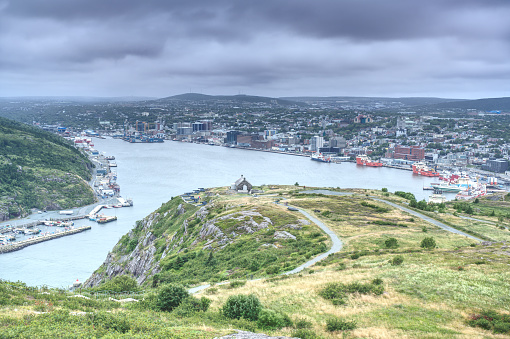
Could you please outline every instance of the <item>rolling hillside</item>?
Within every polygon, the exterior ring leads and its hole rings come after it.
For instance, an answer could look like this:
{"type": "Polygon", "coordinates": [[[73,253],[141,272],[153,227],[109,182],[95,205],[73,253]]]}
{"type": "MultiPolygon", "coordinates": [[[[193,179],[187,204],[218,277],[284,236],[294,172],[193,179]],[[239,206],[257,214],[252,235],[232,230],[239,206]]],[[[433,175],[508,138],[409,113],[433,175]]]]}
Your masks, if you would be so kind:
{"type": "MultiPolygon", "coordinates": [[[[305,192],[294,186],[263,186],[257,196],[233,193],[224,188],[209,189],[200,193],[203,204],[199,206],[188,197],[175,197],[148,216],[119,241],[104,263],[87,282],[88,287],[74,292],[28,287],[21,283],[0,282],[0,338],[102,337],[115,338],[218,338],[241,330],[302,339],[368,338],[504,338],[510,334],[510,288],[508,242],[510,238],[510,195],[499,195],[473,202],[450,202],[413,215],[401,209],[407,199],[392,193],[373,190],[343,190],[335,189],[305,192]],[[331,245],[331,240],[315,224],[323,223],[344,242],[343,248],[306,269],[293,274],[282,274],[326,251],[331,245]],[[480,242],[445,230],[423,220],[423,214],[488,241],[480,242]],[[467,206],[472,206],[471,219],[462,218],[467,206]]],[[[243,338],[261,338],[245,332],[243,338]]]]}
{"type": "Polygon", "coordinates": [[[32,209],[44,210],[63,209],[84,205],[94,202],[94,195],[86,181],[90,180],[92,165],[88,158],[60,137],[37,128],[25,125],[8,119],[0,118],[0,220],[4,220],[25,215],[32,209]]]}

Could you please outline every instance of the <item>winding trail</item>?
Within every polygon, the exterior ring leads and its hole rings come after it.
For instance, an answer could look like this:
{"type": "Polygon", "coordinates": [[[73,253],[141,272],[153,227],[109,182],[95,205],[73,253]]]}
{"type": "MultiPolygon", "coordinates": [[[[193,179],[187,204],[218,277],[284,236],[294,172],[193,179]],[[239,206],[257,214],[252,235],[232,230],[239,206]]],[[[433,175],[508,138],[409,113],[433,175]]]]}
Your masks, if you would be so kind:
{"type": "MultiPolygon", "coordinates": [[[[338,252],[342,249],[343,244],[339,237],[322,222],[305,211],[301,209],[297,208],[298,211],[311,221],[321,228],[330,238],[332,242],[332,247],[327,252],[323,253],[292,270],[281,274],[282,275],[287,275],[296,274],[322,260],[331,254],[338,252]]],[[[404,207],[386,200],[371,196],[370,198],[377,201],[382,202],[396,208],[422,219],[449,232],[467,237],[476,241],[482,242],[482,240],[476,237],[461,231],[413,210],[404,207]]],[[[300,193],[332,195],[343,196],[353,195],[353,193],[345,192],[339,192],[327,190],[310,190],[306,191],[301,191],[300,193]]],[[[189,289],[189,293],[196,293],[211,286],[210,284],[199,286],[189,289]]],[[[261,278],[249,280],[251,281],[261,280],[261,278]]],[[[223,282],[217,285],[227,284],[229,282],[223,282]]]]}
{"type": "MultiPolygon", "coordinates": [[[[343,244],[339,237],[322,222],[305,211],[301,209],[295,208],[303,215],[322,229],[330,238],[332,242],[332,247],[326,252],[321,254],[290,271],[282,273],[281,275],[289,275],[298,273],[307,268],[322,260],[331,254],[338,252],[343,248],[343,244]]],[[[191,288],[187,291],[191,294],[194,294],[211,286],[210,284],[206,284],[191,288]]],[[[229,283],[227,280],[226,282],[222,282],[216,285],[221,285],[229,283]]],[[[261,280],[262,278],[248,280],[251,281],[261,280]]]]}

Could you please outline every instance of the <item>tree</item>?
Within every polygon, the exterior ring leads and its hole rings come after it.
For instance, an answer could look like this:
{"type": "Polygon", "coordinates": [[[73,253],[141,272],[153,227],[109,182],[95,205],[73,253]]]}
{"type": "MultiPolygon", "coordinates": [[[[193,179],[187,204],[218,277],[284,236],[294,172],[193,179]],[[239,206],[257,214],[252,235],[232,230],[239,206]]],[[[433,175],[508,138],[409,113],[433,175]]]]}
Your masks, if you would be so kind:
{"type": "Polygon", "coordinates": [[[426,237],[421,241],[421,245],[419,245],[423,248],[430,249],[436,248],[436,243],[434,239],[435,238],[430,237],[426,237]]]}
{"type": "Polygon", "coordinates": [[[190,296],[188,292],[182,285],[169,284],[164,286],[160,289],[158,294],[157,301],[157,305],[160,310],[169,312],[178,306],[185,299],[190,296]]]}

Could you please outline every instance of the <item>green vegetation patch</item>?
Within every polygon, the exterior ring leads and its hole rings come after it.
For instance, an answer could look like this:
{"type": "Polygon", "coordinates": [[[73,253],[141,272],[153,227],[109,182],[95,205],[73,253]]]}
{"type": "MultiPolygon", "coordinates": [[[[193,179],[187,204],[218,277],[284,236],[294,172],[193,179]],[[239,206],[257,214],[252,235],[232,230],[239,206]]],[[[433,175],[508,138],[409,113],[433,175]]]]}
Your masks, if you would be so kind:
{"type": "Polygon", "coordinates": [[[401,304],[395,304],[390,307],[383,307],[375,310],[364,316],[364,323],[369,319],[377,319],[377,322],[383,322],[385,327],[408,331],[426,333],[438,333],[448,335],[454,335],[459,333],[445,327],[453,320],[454,316],[450,310],[434,310],[426,307],[405,305],[401,304]]]}
{"type": "Polygon", "coordinates": [[[94,194],[86,181],[90,180],[92,164],[88,158],[65,139],[37,128],[0,118],[0,213],[6,214],[8,218],[18,217],[27,214],[32,207],[40,210],[47,209],[65,209],[89,204],[94,202],[94,194]]]}

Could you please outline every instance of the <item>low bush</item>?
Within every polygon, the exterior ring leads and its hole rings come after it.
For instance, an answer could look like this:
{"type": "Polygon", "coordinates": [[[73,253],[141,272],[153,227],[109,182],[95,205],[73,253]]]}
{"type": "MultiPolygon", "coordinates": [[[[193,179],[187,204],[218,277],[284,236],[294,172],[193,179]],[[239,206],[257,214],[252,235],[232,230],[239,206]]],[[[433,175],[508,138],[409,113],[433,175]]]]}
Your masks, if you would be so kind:
{"type": "Polygon", "coordinates": [[[345,263],[343,262],[341,263],[339,263],[337,268],[335,269],[340,270],[345,270],[347,267],[345,263]]]}
{"type": "Polygon", "coordinates": [[[330,332],[339,331],[343,331],[356,329],[357,325],[355,321],[349,321],[339,318],[330,318],[326,320],[326,330],[330,332]]]}
{"type": "Polygon", "coordinates": [[[434,238],[430,237],[425,237],[421,242],[420,247],[428,249],[433,249],[437,246],[435,241],[434,238]]]}
{"type": "Polygon", "coordinates": [[[510,315],[506,314],[500,314],[492,310],[486,310],[476,314],[472,314],[469,318],[467,322],[469,326],[482,328],[486,330],[491,330],[495,333],[506,334],[510,334],[510,315]]]}
{"type": "Polygon", "coordinates": [[[392,266],[397,266],[402,264],[404,260],[403,256],[399,255],[398,255],[394,257],[390,262],[392,266]]]}
{"type": "Polygon", "coordinates": [[[296,319],[294,323],[294,327],[297,329],[303,329],[310,328],[312,327],[312,323],[309,321],[305,319],[296,319]]]}
{"type": "Polygon", "coordinates": [[[381,285],[383,284],[383,280],[380,278],[374,278],[376,279],[372,280],[372,284],[375,285],[381,285]]]}
{"type": "Polygon", "coordinates": [[[103,311],[99,311],[101,312],[96,312],[87,314],[88,319],[90,320],[94,327],[101,327],[107,330],[113,330],[122,333],[126,333],[130,328],[129,322],[126,315],[122,313],[115,313],[115,314],[103,311]]]}
{"type": "Polygon", "coordinates": [[[238,319],[242,318],[253,321],[257,321],[262,306],[258,298],[254,295],[231,295],[227,300],[222,309],[223,314],[228,318],[234,319],[238,319]]]}
{"type": "Polygon", "coordinates": [[[269,309],[262,309],[258,316],[257,326],[262,329],[279,329],[284,327],[288,327],[292,326],[292,322],[290,318],[285,314],[269,309]]]}
{"type": "Polygon", "coordinates": [[[92,290],[101,291],[125,292],[132,291],[138,291],[139,287],[135,279],[127,275],[120,275],[122,276],[117,276],[109,280],[95,288],[92,290]]]}
{"type": "Polygon", "coordinates": [[[369,294],[380,295],[384,292],[384,288],[381,280],[381,285],[378,280],[377,284],[371,283],[360,283],[356,282],[348,284],[336,283],[329,283],[323,288],[319,290],[318,294],[325,299],[331,300],[334,305],[344,305],[349,294],[357,293],[362,294],[369,294]]]}
{"type": "Polygon", "coordinates": [[[196,298],[192,296],[185,299],[180,303],[178,307],[175,308],[173,312],[177,315],[183,317],[188,317],[193,315],[198,312],[203,312],[207,311],[212,301],[206,297],[202,297],[201,299],[196,298]]]}
{"type": "Polygon", "coordinates": [[[230,281],[229,286],[229,288],[235,288],[243,286],[246,284],[246,280],[233,280],[235,281],[230,281]]]}
{"type": "Polygon", "coordinates": [[[386,248],[397,248],[399,246],[398,243],[397,239],[392,237],[385,240],[384,244],[386,248]]]}
{"type": "Polygon", "coordinates": [[[322,337],[317,334],[312,330],[308,329],[299,329],[292,332],[292,337],[303,339],[321,339],[322,337]]]}

